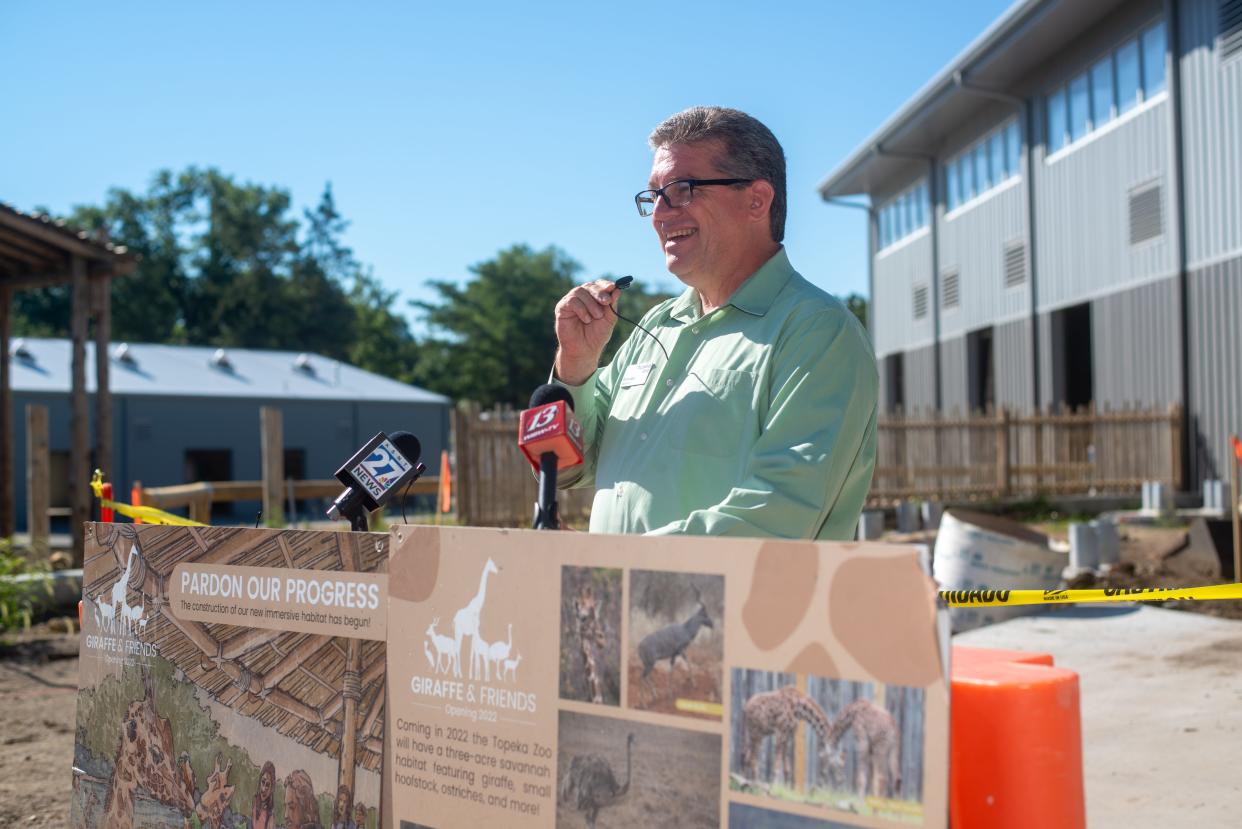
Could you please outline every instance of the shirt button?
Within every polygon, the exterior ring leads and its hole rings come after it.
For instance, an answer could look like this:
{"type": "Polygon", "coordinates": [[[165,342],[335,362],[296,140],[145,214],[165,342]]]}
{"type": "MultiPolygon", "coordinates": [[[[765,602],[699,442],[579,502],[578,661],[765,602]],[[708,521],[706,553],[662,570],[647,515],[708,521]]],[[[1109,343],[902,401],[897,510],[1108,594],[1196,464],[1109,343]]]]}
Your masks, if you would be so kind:
{"type": "Polygon", "coordinates": [[[640,436],[640,440],[646,441],[647,437],[647,433],[641,433],[640,436]]]}
{"type": "Polygon", "coordinates": [[[666,380],[666,387],[672,387],[673,385],[673,381],[671,378],[666,380]]]}
{"type": "Polygon", "coordinates": [[[699,327],[693,327],[692,329],[692,333],[697,334],[699,333],[699,327]]]}

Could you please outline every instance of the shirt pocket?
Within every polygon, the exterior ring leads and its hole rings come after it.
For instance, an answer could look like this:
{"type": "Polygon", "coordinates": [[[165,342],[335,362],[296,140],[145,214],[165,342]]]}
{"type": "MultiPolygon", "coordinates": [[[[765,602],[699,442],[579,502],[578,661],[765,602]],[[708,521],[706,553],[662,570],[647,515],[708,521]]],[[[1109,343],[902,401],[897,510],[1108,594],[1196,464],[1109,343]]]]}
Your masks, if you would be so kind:
{"type": "Polygon", "coordinates": [[[756,377],[750,371],[727,369],[690,370],[683,383],[682,392],[664,416],[672,423],[670,442],[673,448],[688,453],[718,457],[735,457],[747,448],[741,444],[753,433],[753,395],[756,377]]]}

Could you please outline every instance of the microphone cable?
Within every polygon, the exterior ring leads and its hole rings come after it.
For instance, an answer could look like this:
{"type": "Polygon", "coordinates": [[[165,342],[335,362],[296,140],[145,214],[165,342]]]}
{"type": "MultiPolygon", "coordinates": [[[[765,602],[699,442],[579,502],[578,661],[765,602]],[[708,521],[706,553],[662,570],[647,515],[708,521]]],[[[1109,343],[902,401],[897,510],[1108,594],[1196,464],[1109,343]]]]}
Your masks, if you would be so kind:
{"type": "MultiPolygon", "coordinates": [[[[654,341],[663,353],[667,362],[671,362],[671,358],[669,354],[657,337],[639,323],[619,313],[611,303],[607,307],[611,310],[615,316],[619,319],[629,323],[645,333],[654,341]]],[[[618,291],[623,291],[630,286],[634,278],[632,275],[627,275],[620,278],[614,283],[618,291]]]]}

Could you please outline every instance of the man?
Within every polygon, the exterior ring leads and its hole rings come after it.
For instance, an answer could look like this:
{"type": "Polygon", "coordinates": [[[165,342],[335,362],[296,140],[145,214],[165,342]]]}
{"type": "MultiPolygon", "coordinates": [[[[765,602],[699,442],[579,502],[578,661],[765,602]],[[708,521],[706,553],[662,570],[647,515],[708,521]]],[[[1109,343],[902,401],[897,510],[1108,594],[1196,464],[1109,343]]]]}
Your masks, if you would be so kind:
{"type": "Polygon", "coordinates": [[[772,133],[754,118],[730,108],[696,107],[667,118],[649,137],[654,156],[649,188],[635,196],[641,214],[651,218],[669,270],[688,286],[681,296],[656,306],[640,323],[650,334],[635,330],[607,367],[597,363],[616,323],[617,290],[611,281],[600,280],[573,288],[556,306],[557,355],[554,375],[571,390],[584,431],[586,462],[562,478],[567,486],[595,484],[591,532],[760,536],[849,540],[870,485],[874,463],[877,374],[866,332],[840,302],[809,283],[792,268],[782,245],[786,210],[784,153],[772,133]]]}

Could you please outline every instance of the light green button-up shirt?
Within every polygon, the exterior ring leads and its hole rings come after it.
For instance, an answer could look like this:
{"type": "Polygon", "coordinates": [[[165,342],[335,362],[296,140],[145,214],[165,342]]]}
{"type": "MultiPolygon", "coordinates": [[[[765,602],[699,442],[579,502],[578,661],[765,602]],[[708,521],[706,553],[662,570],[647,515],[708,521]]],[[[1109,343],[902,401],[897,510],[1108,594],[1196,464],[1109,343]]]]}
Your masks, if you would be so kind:
{"type": "Polygon", "coordinates": [[[641,321],[669,353],[668,359],[648,335],[635,329],[609,365],[599,368],[582,386],[569,386],[584,433],[585,464],[561,478],[564,486],[597,486],[590,519],[591,532],[757,536],[850,540],[871,482],[876,448],[877,370],[866,332],[844,305],[794,272],[783,247],[738,289],[726,305],[703,317],[694,289],[653,308],[641,321]]]}

